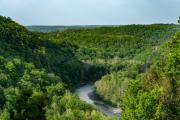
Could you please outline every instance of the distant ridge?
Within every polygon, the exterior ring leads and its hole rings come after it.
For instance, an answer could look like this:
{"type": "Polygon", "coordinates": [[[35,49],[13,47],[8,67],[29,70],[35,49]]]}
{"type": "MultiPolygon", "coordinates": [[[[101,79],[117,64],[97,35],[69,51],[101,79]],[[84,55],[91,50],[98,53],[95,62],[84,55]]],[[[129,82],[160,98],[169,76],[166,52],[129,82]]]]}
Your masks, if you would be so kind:
{"type": "Polygon", "coordinates": [[[47,32],[62,31],[69,29],[88,29],[86,28],[91,29],[91,28],[94,29],[92,28],[105,27],[112,27],[112,25],[74,25],[70,26],[62,25],[55,25],[51,26],[45,25],[33,25],[29,26],[26,26],[27,29],[34,32],[42,32],[46,33],[47,32]]]}

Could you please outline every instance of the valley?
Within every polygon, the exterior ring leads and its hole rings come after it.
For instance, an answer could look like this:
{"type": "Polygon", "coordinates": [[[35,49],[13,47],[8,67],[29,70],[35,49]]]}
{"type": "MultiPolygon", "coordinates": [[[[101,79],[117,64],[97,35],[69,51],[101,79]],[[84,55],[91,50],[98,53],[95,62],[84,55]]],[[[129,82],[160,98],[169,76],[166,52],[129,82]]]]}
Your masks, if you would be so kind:
{"type": "Polygon", "coordinates": [[[151,119],[154,120],[167,119],[178,120],[180,114],[179,107],[180,95],[179,97],[180,69],[180,26],[176,24],[161,24],[139,25],[107,26],[93,26],[63,29],[59,31],[58,27],[47,27],[43,32],[41,26],[31,27],[29,31],[26,27],[22,26],[10,18],[0,16],[0,120],[37,120],[115,120],[119,118],[123,120],[139,120],[143,119],[147,120],[151,119]]]}

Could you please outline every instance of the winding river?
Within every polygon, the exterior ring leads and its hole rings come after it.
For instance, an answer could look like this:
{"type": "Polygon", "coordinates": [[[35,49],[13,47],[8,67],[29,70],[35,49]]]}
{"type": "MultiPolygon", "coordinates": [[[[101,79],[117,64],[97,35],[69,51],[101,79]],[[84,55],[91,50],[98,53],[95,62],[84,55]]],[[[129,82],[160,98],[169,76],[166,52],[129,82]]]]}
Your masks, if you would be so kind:
{"type": "Polygon", "coordinates": [[[94,96],[94,86],[93,84],[90,84],[86,85],[76,89],[75,92],[75,94],[77,94],[81,100],[86,102],[96,108],[101,112],[108,116],[111,116],[115,115],[119,116],[120,114],[120,110],[111,106],[110,106],[106,104],[102,101],[95,99],[96,98],[92,96],[94,96]]]}

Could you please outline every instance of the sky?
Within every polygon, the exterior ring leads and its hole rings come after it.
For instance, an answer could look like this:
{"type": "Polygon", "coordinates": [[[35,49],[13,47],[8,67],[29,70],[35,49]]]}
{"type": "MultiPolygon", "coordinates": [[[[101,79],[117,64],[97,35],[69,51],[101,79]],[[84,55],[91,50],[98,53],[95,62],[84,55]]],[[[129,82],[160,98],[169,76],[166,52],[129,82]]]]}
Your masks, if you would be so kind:
{"type": "Polygon", "coordinates": [[[180,16],[180,0],[0,0],[0,15],[9,17],[23,25],[114,25],[137,24],[142,24],[163,23],[177,23],[178,16],[180,16]]]}

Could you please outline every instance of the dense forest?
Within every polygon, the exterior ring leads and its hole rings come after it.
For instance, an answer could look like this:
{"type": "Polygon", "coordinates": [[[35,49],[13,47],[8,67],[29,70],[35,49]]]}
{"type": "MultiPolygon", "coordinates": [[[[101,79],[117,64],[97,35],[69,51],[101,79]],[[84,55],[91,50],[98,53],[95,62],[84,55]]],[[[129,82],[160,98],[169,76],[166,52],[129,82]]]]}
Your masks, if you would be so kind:
{"type": "MultiPolygon", "coordinates": [[[[0,120],[46,120],[113,120],[117,118],[106,116],[88,104],[80,100],[77,96],[72,93],[77,86],[91,82],[95,82],[95,91],[98,97],[106,102],[122,109],[121,120],[139,120],[143,119],[148,120],[170,119],[175,120],[180,118],[180,98],[179,94],[180,74],[180,31],[180,26],[173,24],[132,25],[118,26],[107,26],[95,28],[69,28],[65,30],[56,31],[52,30],[51,32],[45,33],[40,30],[37,32],[30,32],[27,28],[20,25],[9,18],[0,16],[0,120]]],[[[29,28],[33,31],[38,31],[37,28],[29,28]]],[[[58,27],[54,29],[59,30],[58,27]]]]}
{"type": "Polygon", "coordinates": [[[0,17],[0,120],[26,120],[24,119],[32,120],[45,120],[43,119],[51,120],[55,120],[59,119],[66,120],[66,119],[71,120],[79,119],[80,120],[90,119],[104,120],[108,118],[94,109],[89,105],[84,102],[80,101],[78,97],[70,92],[73,85],[80,83],[84,76],[83,63],[77,59],[74,53],[78,46],[72,44],[67,41],[60,41],[55,43],[54,41],[49,41],[48,39],[42,38],[41,34],[29,32],[26,28],[18,24],[10,19],[11,18],[0,17]]]}

